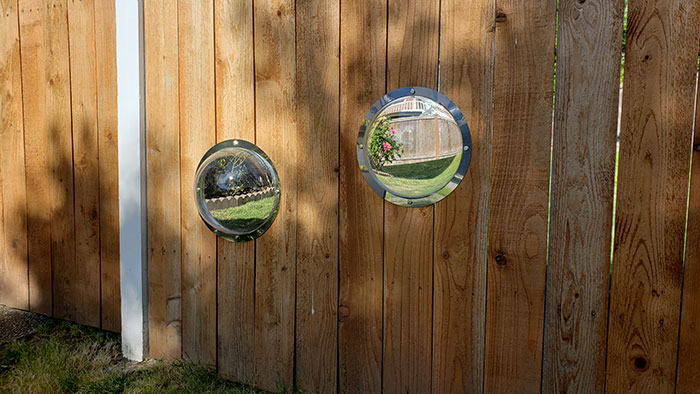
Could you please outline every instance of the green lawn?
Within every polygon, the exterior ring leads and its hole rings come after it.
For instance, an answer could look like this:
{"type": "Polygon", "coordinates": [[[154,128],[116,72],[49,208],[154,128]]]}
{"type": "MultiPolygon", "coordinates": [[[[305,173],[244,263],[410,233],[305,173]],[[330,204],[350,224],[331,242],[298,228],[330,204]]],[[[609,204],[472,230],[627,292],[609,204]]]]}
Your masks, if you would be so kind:
{"type": "Polygon", "coordinates": [[[214,370],[184,362],[164,362],[150,361],[142,363],[129,362],[120,356],[119,335],[70,323],[54,320],[49,320],[40,326],[35,334],[16,341],[0,343],[0,393],[180,393],[262,394],[267,392],[220,379],[214,370]]]}
{"type": "Polygon", "coordinates": [[[271,211],[275,208],[279,196],[271,196],[255,201],[251,201],[240,206],[216,210],[211,211],[212,217],[224,226],[231,229],[235,228],[240,229],[250,229],[253,231],[261,226],[271,211]]]}
{"type": "Polygon", "coordinates": [[[396,194],[412,197],[420,197],[429,195],[441,189],[451,180],[459,166],[462,156],[461,152],[453,157],[417,163],[385,166],[383,170],[383,174],[376,174],[377,178],[396,194]]]}

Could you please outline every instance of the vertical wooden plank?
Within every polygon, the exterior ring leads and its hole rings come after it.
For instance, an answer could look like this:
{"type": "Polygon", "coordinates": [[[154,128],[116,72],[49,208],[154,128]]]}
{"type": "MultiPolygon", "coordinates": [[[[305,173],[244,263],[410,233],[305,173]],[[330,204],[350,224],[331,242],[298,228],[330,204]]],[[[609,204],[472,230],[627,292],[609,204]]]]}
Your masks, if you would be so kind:
{"type": "Polygon", "coordinates": [[[106,330],[118,332],[120,328],[120,300],[119,235],[119,216],[117,116],[117,107],[115,5],[114,0],[100,0],[95,3],[95,48],[97,63],[97,90],[99,169],[100,252],[101,272],[101,327],[106,330]]]}
{"type": "Polygon", "coordinates": [[[606,390],[611,393],[671,393],[675,390],[683,262],[683,246],[693,119],[694,91],[700,33],[700,1],[666,0],[630,0],[628,7],[628,28],[622,115],[615,238],[612,276],[606,390]]]}
{"type": "Polygon", "coordinates": [[[55,296],[59,307],[66,304],[68,295],[63,284],[63,267],[74,263],[75,255],[73,173],[72,162],[70,83],[67,14],[66,1],[57,0],[48,4],[39,0],[20,0],[20,16],[25,134],[27,193],[32,199],[32,204],[27,204],[30,311],[52,315],[55,296]],[[52,261],[56,276],[52,275],[52,261]]]}
{"type": "Polygon", "coordinates": [[[619,90],[620,50],[624,1],[592,0],[582,3],[576,0],[559,1],[558,42],[552,173],[549,249],[542,391],[549,393],[603,392],[605,381],[605,346],[607,338],[607,317],[616,143],[619,90]]]}
{"type": "Polygon", "coordinates": [[[297,156],[298,176],[297,237],[296,336],[296,386],[305,392],[336,393],[338,280],[338,251],[339,135],[339,34],[340,0],[313,0],[296,3],[297,124],[298,146],[297,156]]]}
{"type": "Polygon", "coordinates": [[[495,27],[496,31],[495,60],[494,123],[491,168],[490,215],[488,247],[488,283],[486,335],[485,391],[489,393],[534,393],[540,391],[542,342],[543,333],[550,149],[556,0],[540,0],[529,2],[510,0],[497,0],[496,4],[495,27]]]}
{"type": "Polygon", "coordinates": [[[21,66],[18,6],[16,0],[3,0],[0,4],[0,85],[0,208],[2,213],[0,220],[0,303],[8,306],[25,310],[29,308],[29,289],[27,263],[27,205],[25,179],[24,137],[23,126],[21,66]]]}
{"type": "Polygon", "coordinates": [[[493,113],[494,2],[489,0],[475,1],[466,4],[457,0],[443,0],[441,12],[440,65],[440,88],[463,112],[470,126],[472,139],[472,158],[468,172],[459,187],[449,196],[437,204],[435,210],[434,295],[432,393],[477,393],[483,391],[483,371],[485,336],[485,326],[489,180],[489,167],[493,113]]]}
{"type": "Polygon", "coordinates": [[[368,109],[386,92],[386,62],[387,4],[385,0],[364,0],[360,1],[341,1],[340,44],[341,48],[340,63],[341,70],[340,83],[340,217],[339,225],[340,249],[340,304],[338,312],[339,324],[339,392],[344,393],[380,393],[382,389],[383,325],[383,200],[366,184],[357,164],[356,144],[358,131],[368,109]]]}
{"type": "Polygon", "coordinates": [[[179,1],[179,74],[181,153],[180,183],[182,226],[182,320],[183,356],[196,363],[215,366],[216,360],[216,238],[207,228],[199,216],[192,193],[195,171],[202,156],[215,142],[215,114],[213,5],[211,1],[179,1]]]}
{"type": "MultiPolygon", "coordinates": [[[[384,237],[385,241],[385,322],[383,388],[385,393],[429,393],[431,388],[433,267],[434,207],[407,208],[385,203],[384,237]]],[[[439,36],[440,1],[436,0],[417,2],[390,0],[388,8],[387,77],[389,91],[405,86],[424,86],[437,89],[439,36]]]]}
{"type": "Polygon", "coordinates": [[[178,61],[178,8],[166,0],[149,0],[144,2],[146,108],[147,156],[148,259],[149,301],[149,345],[150,357],[157,359],[179,359],[182,352],[181,269],[180,214],[180,135],[179,110],[178,61]]]}
{"type": "Polygon", "coordinates": [[[687,222],[685,266],[683,277],[683,286],[681,320],[679,347],[676,394],[693,394],[700,385],[700,337],[700,184],[700,123],[700,113],[697,109],[697,95],[696,97],[695,120],[694,130],[691,177],[687,222]]]}
{"type": "MultiPolygon", "coordinates": [[[[254,64],[253,53],[253,19],[252,0],[215,0],[215,29],[216,117],[217,141],[235,138],[255,142],[254,64]]],[[[240,382],[251,382],[254,373],[255,291],[255,242],[234,243],[218,238],[218,285],[217,289],[218,305],[218,366],[220,374],[240,382]]]]}
{"type": "Polygon", "coordinates": [[[65,265],[60,275],[56,272],[60,291],[65,291],[69,296],[55,306],[55,313],[57,317],[96,327],[100,325],[100,233],[98,144],[97,127],[97,68],[95,47],[94,2],[69,0],[68,5],[68,22],[71,84],[71,102],[73,141],[73,169],[74,175],[76,258],[73,264],[65,265]]]}
{"type": "Polygon", "coordinates": [[[297,184],[297,133],[295,111],[295,5],[293,0],[256,0],[254,4],[256,117],[256,142],[270,157],[277,169],[280,180],[281,200],[278,214],[275,222],[265,235],[258,239],[256,248],[255,351],[256,381],[264,389],[277,392],[280,388],[291,389],[293,382],[295,283],[297,184]]]}

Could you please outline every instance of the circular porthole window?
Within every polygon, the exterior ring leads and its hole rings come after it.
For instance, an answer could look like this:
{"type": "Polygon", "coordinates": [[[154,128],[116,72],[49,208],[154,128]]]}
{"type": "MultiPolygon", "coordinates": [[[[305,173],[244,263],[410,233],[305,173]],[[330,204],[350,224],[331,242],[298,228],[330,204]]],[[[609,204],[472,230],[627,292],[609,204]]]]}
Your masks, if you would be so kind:
{"type": "Polygon", "coordinates": [[[400,206],[417,207],[433,204],[445,198],[459,185],[469,166],[471,155],[471,137],[467,123],[462,113],[450,99],[438,92],[424,87],[406,87],[391,92],[377,101],[367,114],[358,134],[357,147],[358,164],[365,179],[375,192],[388,201],[400,206]]]}
{"type": "Polygon", "coordinates": [[[280,202],[280,186],[276,170],[267,155],[255,145],[243,140],[227,140],[216,145],[207,152],[199,163],[195,178],[194,193],[199,214],[209,229],[218,236],[231,241],[242,242],[252,240],[262,235],[272,224],[276,218],[280,202]]]}

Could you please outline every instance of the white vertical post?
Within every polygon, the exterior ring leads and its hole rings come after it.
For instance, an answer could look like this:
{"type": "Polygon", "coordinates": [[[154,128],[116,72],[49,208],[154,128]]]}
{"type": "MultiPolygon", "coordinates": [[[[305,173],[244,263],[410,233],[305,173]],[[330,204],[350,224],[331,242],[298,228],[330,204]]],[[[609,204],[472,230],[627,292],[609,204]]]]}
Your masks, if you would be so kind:
{"type": "Polygon", "coordinates": [[[125,357],[132,360],[143,360],[146,355],[148,302],[147,281],[145,148],[144,63],[143,28],[143,0],[115,0],[116,20],[116,51],[118,98],[119,183],[120,235],[120,265],[122,350],[125,357]]]}

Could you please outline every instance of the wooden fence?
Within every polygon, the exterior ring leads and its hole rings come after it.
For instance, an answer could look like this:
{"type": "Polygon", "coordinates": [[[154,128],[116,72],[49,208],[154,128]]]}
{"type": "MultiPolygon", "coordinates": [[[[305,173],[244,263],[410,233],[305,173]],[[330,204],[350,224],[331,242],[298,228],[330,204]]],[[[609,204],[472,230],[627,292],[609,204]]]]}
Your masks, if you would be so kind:
{"type": "MultiPolygon", "coordinates": [[[[272,390],[294,387],[318,393],[546,393],[577,392],[694,393],[700,384],[700,155],[692,149],[700,36],[700,0],[628,0],[621,118],[618,123],[625,0],[191,0],[144,0],[148,215],[149,355],[159,359],[185,358],[216,367],[226,377],[272,390]],[[441,90],[460,107],[471,127],[473,143],[472,165],[457,191],[435,206],[409,209],[385,203],[366,185],[357,166],[355,146],[358,129],[368,108],[387,91],[412,84],[441,90]],[[214,238],[198,216],[191,191],[196,165],[209,146],[232,137],[256,142],[271,158],[279,171],[283,197],[276,223],[256,242],[236,244],[214,238]]],[[[108,328],[118,293],[115,127],[111,1],[1,1],[0,47],[0,200],[2,204],[0,302],[93,324],[108,328]]]]}
{"type": "Polygon", "coordinates": [[[42,0],[0,0],[0,303],[114,331],[120,331],[119,241],[117,155],[117,124],[114,1],[42,0]]]}

